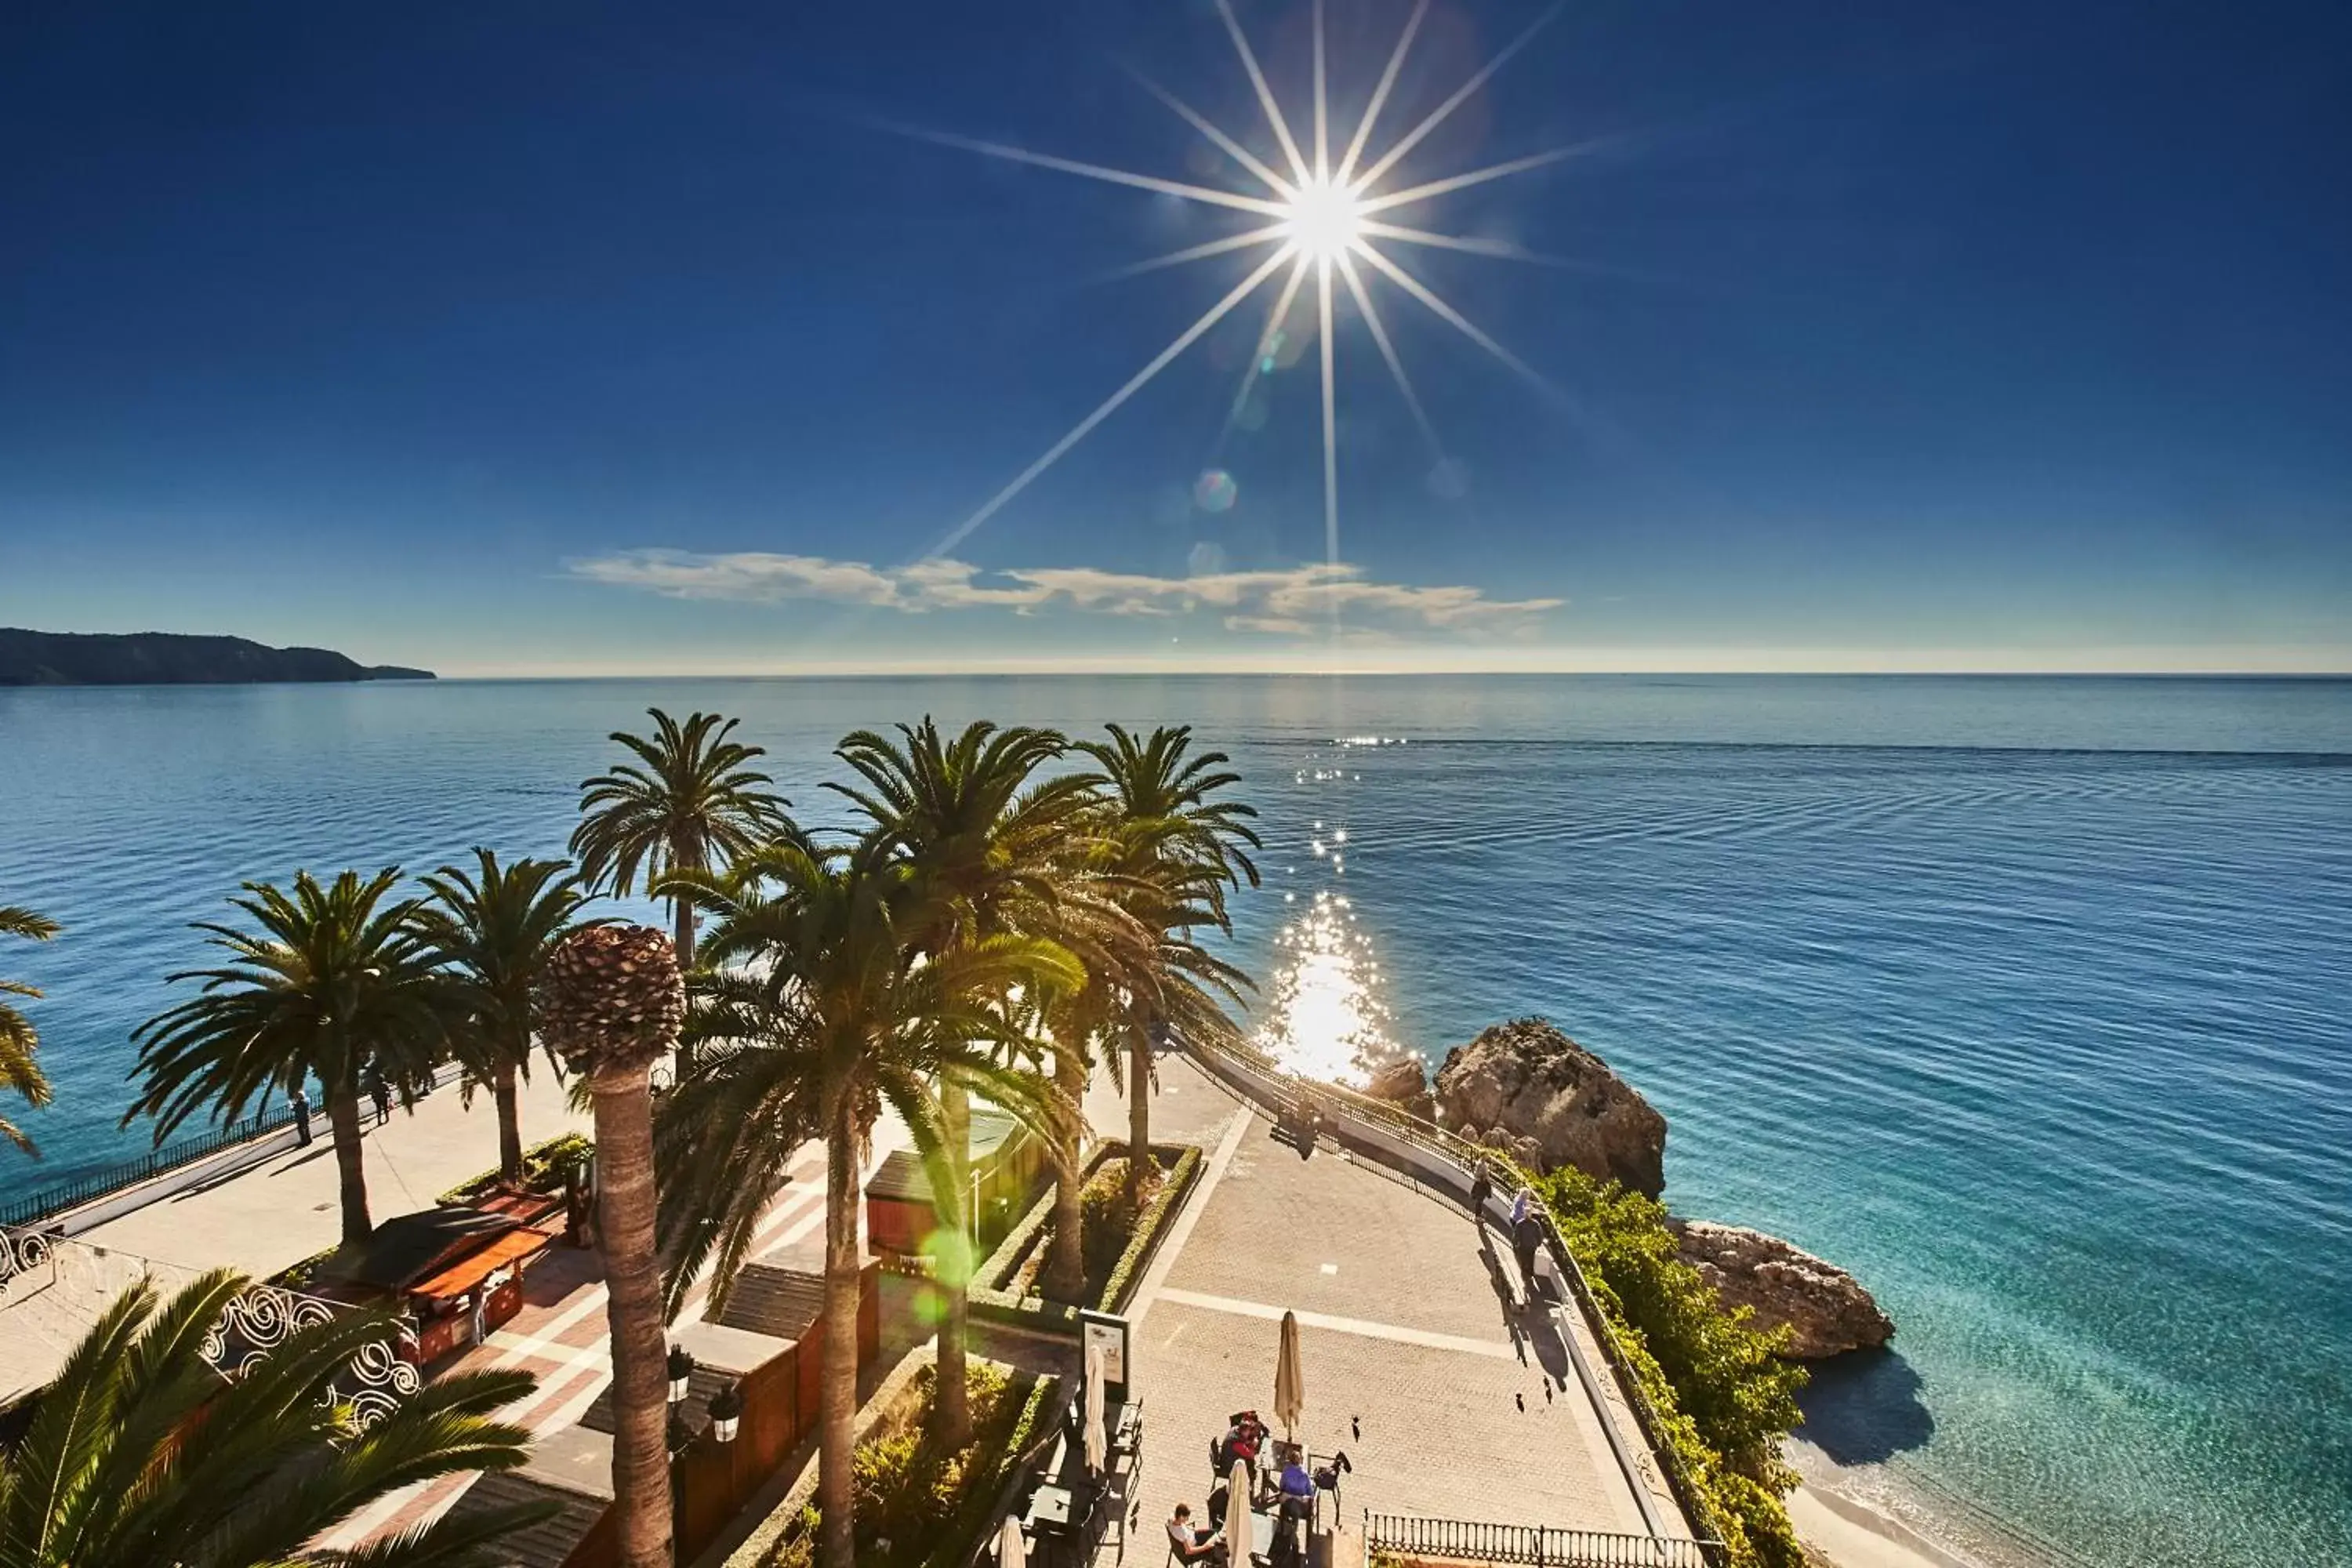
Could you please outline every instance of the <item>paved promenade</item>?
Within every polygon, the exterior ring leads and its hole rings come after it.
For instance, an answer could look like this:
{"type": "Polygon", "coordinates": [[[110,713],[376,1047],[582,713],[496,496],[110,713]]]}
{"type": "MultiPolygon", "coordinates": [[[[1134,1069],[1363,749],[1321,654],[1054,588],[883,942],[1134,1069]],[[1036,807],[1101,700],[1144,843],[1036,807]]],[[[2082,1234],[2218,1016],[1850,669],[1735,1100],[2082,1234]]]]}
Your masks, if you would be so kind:
{"type": "MultiPolygon", "coordinates": [[[[1310,1161],[1272,1139],[1270,1126],[1181,1059],[1164,1062],[1154,1125],[1205,1142],[1213,1152],[1202,1181],[1130,1308],[1147,1433],[1138,1550],[1156,1560],[1159,1526],[1180,1499],[1202,1518],[1210,1479],[1208,1445],[1234,1411],[1254,1407],[1271,1422],[1279,1317],[1291,1309],[1300,1320],[1307,1410],[1298,1436],[1319,1456],[1345,1448],[1355,1468],[1342,1488],[1341,1522],[1352,1537],[1366,1510],[1644,1534],[1643,1515],[1601,1424],[1613,1417],[1637,1453],[1641,1439],[1625,1414],[1594,1408],[1547,1318],[1525,1316],[1507,1304],[1517,1290],[1507,1248],[1455,1208],[1343,1157],[1327,1139],[1310,1161]]],[[[1670,1533],[1688,1533],[1661,1487],[1651,1484],[1670,1533]]]]}
{"type": "MultiPolygon", "coordinates": [[[[48,1381],[105,1304],[145,1274],[164,1291],[206,1269],[226,1266],[262,1279],[334,1246],[341,1234],[338,1169],[321,1115],[312,1145],[278,1152],[255,1166],[230,1153],[215,1162],[224,1173],[209,1182],[173,1173],[170,1195],[87,1230],[58,1247],[55,1269],[17,1279],[0,1299],[0,1403],[48,1381]]],[[[497,1126],[490,1095],[477,1094],[469,1110],[453,1085],[425,1097],[412,1114],[397,1109],[381,1128],[369,1111],[363,1145],[373,1214],[379,1220],[435,1205],[440,1194],[497,1164],[497,1126]]],[[[589,1124],[568,1110],[564,1087],[542,1068],[521,1091],[521,1128],[527,1145],[589,1124]]]]}

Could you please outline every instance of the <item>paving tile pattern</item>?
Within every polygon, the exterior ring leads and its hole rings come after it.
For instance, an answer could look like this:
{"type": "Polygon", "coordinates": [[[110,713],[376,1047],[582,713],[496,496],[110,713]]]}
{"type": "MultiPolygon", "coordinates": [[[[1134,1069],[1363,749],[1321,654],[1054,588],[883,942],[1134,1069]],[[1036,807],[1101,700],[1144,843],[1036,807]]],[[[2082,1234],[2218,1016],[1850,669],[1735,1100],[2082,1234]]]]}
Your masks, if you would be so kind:
{"type": "MultiPolygon", "coordinates": [[[[1145,1402],[1148,1436],[1142,1475],[1133,1489],[1139,1561],[1160,1561],[1159,1527],[1180,1499],[1202,1518],[1212,1477],[1207,1446],[1234,1411],[1253,1407],[1271,1420],[1279,1310],[1300,1311],[1307,1410],[1298,1436],[1319,1456],[1345,1448],[1355,1468],[1340,1489],[1339,1562],[1354,1562],[1365,1510],[1637,1533],[1645,1529],[1637,1502],[1547,1314],[1514,1310],[1519,1285],[1506,1247],[1454,1208],[1341,1156],[1327,1142],[1306,1161],[1252,1114],[1222,1170],[1215,1167],[1182,1246],[1156,1270],[1138,1308],[1136,1382],[1145,1402]],[[1317,1327],[1306,1313],[1346,1321],[1346,1327],[1317,1327]]],[[[1184,1063],[1163,1064],[1163,1079],[1204,1128],[1199,1139],[1213,1147],[1237,1112],[1235,1102],[1184,1063]]]]}

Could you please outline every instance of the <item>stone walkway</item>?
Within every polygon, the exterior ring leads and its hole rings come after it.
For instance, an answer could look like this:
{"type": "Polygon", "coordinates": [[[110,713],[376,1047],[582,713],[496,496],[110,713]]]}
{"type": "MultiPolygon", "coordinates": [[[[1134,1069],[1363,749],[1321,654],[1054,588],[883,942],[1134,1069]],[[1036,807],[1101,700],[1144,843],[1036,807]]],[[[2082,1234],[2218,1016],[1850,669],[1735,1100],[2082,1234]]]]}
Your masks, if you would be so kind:
{"type": "MultiPolygon", "coordinates": [[[[167,1196],[97,1226],[59,1246],[50,1279],[19,1279],[0,1298],[0,1403],[47,1382],[108,1301],[145,1274],[165,1291],[206,1269],[226,1266],[262,1279],[335,1246],[341,1234],[338,1169],[321,1115],[311,1145],[284,1150],[254,1165],[224,1156],[222,1176],[207,1181],[175,1172],[167,1196]]],[[[411,1113],[395,1109],[388,1123],[376,1127],[370,1110],[363,1142],[372,1210],[377,1221],[436,1205],[440,1194],[496,1165],[499,1137],[491,1097],[481,1092],[467,1109],[455,1086],[428,1094],[411,1113]]],[[[564,1087],[543,1068],[521,1089],[520,1120],[526,1146],[573,1129],[587,1131],[588,1120],[569,1110],[564,1087]]]]}
{"type": "MultiPolygon", "coordinates": [[[[1353,1539],[1366,1511],[1644,1534],[1643,1515],[1592,1406],[1547,1320],[1524,1316],[1507,1304],[1517,1289],[1507,1247],[1453,1206],[1342,1156],[1327,1141],[1308,1161],[1272,1137],[1270,1126],[1181,1059],[1161,1064],[1171,1123],[1215,1121],[1211,1165],[1131,1307],[1137,1384],[1145,1404],[1147,1437],[1136,1546],[1147,1563],[1163,1556],[1159,1528],[1180,1499],[1204,1521],[1212,1442],[1235,1411],[1255,1408],[1271,1423],[1279,1317],[1291,1309],[1300,1320],[1307,1410],[1298,1435],[1315,1455],[1347,1450],[1354,1468],[1342,1486],[1341,1525],[1353,1539]]],[[[1662,1509],[1672,1532],[1685,1533],[1670,1502],[1662,1509]]]]}

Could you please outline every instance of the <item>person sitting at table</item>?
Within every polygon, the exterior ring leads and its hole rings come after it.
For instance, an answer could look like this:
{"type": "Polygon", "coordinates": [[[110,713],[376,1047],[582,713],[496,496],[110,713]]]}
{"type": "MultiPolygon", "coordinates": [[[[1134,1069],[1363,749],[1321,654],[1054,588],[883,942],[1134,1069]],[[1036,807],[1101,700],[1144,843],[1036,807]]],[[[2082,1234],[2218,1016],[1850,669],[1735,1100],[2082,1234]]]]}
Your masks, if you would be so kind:
{"type": "Polygon", "coordinates": [[[1302,1455],[1293,1447],[1279,1475],[1278,1483],[1279,1491],[1285,1500],[1311,1500],[1315,1483],[1302,1463],[1302,1455]]]}
{"type": "Polygon", "coordinates": [[[1179,1501],[1166,1525],[1172,1556],[1183,1563],[1216,1563],[1223,1561],[1223,1543],[1220,1531],[1197,1529],[1192,1525],[1190,1505],[1179,1501]]]}
{"type": "Polygon", "coordinates": [[[1264,1430],[1256,1422],[1253,1413],[1242,1413],[1226,1433],[1222,1456],[1222,1468],[1229,1469],[1234,1458],[1242,1460],[1255,1478],[1258,1469],[1258,1456],[1264,1430]]]}

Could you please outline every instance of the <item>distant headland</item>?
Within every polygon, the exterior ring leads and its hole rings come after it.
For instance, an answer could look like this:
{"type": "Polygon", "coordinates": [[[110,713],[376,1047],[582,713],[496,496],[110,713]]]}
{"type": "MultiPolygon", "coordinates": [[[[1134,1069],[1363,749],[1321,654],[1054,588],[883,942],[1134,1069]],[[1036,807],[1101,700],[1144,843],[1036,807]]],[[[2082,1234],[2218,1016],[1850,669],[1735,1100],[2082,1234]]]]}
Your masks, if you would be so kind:
{"type": "Polygon", "coordinates": [[[271,647],[242,637],[154,633],[118,634],[51,633],[0,626],[0,686],[68,686],[73,685],[314,683],[436,679],[431,671],[395,666],[363,666],[340,652],[313,647],[271,647]]]}

